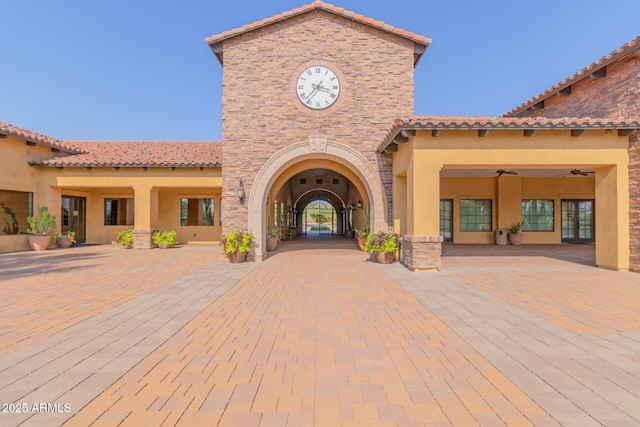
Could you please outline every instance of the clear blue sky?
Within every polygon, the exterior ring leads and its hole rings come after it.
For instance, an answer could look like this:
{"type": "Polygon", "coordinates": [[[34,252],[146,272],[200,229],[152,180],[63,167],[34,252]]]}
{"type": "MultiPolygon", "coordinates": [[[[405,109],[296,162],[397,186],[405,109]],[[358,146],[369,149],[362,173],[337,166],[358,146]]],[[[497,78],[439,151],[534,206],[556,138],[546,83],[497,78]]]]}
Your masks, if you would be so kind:
{"type": "MultiPolygon", "coordinates": [[[[139,140],[219,140],[221,136],[221,92],[222,70],[203,38],[312,2],[308,0],[248,1],[193,0],[169,1],[110,0],[106,1],[76,0],[0,0],[0,47],[0,120],[60,139],[139,140]]],[[[434,39],[432,44],[416,69],[416,113],[435,115],[500,115],[572,74],[639,35],[640,0],[538,0],[534,1],[508,0],[465,1],[443,0],[340,0],[331,3],[434,39]]]]}

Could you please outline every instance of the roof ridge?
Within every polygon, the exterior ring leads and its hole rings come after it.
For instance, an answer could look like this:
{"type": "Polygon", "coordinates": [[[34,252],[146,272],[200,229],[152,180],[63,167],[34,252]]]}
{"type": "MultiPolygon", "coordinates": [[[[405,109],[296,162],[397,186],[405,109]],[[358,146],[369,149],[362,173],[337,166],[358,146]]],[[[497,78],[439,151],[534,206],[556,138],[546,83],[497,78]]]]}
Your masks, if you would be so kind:
{"type": "Polygon", "coordinates": [[[431,43],[431,39],[413,32],[400,29],[378,20],[373,19],[338,6],[320,1],[313,2],[281,13],[238,27],[205,38],[205,42],[211,45],[247,32],[270,25],[313,10],[323,10],[366,25],[371,26],[380,30],[427,45],[431,43]]]}

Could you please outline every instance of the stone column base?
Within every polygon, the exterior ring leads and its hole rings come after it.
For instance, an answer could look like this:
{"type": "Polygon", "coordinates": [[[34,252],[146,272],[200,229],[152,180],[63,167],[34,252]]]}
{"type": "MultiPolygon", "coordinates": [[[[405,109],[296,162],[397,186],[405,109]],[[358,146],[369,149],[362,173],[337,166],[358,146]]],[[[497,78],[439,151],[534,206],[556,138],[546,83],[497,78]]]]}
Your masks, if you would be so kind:
{"type": "Polygon", "coordinates": [[[441,259],[443,236],[415,236],[405,235],[402,239],[402,248],[401,261],[404,266],[413,271],[437,271],[442,265],[441,259]]]}
{"type": "Polygon", "coordinates": [[[133,230],[134,244],[133,249],[150,249],[158,247],[153,242],[152,238],[154,233],[160,230],[156,229],[151,230],[133,230]]]}

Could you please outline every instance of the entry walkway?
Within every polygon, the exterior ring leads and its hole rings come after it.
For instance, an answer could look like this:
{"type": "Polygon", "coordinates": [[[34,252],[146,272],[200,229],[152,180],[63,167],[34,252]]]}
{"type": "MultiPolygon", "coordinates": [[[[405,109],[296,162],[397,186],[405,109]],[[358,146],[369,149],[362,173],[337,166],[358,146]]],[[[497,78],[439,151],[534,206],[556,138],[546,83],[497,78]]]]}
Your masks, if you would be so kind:
{"type": "MultiPolygon", "coordinates": [[[[446,256],[442,272],[413,274],[397,264],[385,266],[370,263],[354,242],[327,240],[319,247],[288,251],[301,242],[295,240],[261,264],[232,265],[218,259],[101,312],[0,357],[0,401],[26,403],[27,414],[0,413],[0,425],[57,425],[67,420],[68,426],[105,425],[305,425],[569,425],[638,425],[640,417],[640,275],[608,271],[544,256],[446,256]],[[34,412],[33,403],[60,404],[61,411],[34,412]]],[[[96,257],[105,275],[118,269],[105,257],[96,257]]],[[[14,271],[20,271],[21,255],[12,255],[14,271]]],[[[165,251],[139,251],[152,258],[165,251]]],[[[187,248],[196,252],[211,253],[211,248],[187,248]]],[[[60,256],[59,267],[63,272],[66,261],[60,256]]],[[[2,321],[0,334],[9,327],[2,321]]]]}

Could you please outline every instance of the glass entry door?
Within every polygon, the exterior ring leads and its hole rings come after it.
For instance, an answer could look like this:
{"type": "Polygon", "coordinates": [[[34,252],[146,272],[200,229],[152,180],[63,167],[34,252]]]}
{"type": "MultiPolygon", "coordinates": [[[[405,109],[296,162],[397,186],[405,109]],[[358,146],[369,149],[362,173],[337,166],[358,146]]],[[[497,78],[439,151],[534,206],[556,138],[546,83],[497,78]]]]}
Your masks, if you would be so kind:
{"type": "Polygon", "coordinates": [[[64,196],[62,198],[61,227],[61,232],[65,233],[68,231],[72,231],[76,233],[76,241],[79,243],[86,243],[86,198],[82,197],[64,196]]]}
{"type": "Polygon", "coordinates": [[[594,242],[594,200],[562,200],[562,241],[575,243],[594,242]]]}
{"type": "Polygon", "coordinates": [[[440,236],[442,236],[445,242],[453,242],[453,199],[441,199],[440,202],[440,236]]]}

